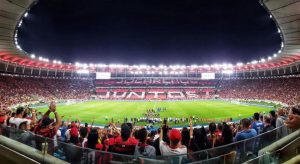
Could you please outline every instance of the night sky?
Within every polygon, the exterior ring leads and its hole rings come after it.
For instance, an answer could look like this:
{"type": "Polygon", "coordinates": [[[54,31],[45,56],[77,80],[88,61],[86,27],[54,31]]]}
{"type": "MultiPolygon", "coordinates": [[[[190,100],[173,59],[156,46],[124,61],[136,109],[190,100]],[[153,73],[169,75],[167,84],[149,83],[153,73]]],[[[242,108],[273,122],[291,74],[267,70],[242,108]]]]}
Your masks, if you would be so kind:
{"type": "Polygon", "coordinates": [[[107,64],[113,63],[126,64],[147,64],[151,65],[168,64],[205,64],[246,62],[271,55],[280,49],[281,40],[274,22],[257,0],[137,0],[39,0],[38,4],[31,9],[27,18],[25,18],[22,25],[19,29],[18,40],[22,48],[29,53],[34,53],[38,56],[70,62],[102,63],[107,64]]]}

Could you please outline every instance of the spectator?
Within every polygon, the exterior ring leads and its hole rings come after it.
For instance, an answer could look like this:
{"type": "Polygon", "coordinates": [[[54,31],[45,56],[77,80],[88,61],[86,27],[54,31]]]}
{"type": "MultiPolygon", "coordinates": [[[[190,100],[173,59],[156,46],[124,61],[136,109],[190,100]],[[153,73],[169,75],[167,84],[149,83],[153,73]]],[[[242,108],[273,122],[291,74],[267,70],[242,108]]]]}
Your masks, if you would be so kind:
{"type": "Polygon", "coordinates": [[[147,130],[144,128],[143,128],[138,131],[138,136],[139,142],[135,149],[135,151],[134,155],[139,156],[141,156],[153,158],[156,156],[156,152],[154,147],[150,145],[149,146],[146,142],[147,138],[147,130]]]}
{"type": "Polygon", "coordinates": [[[271,124],[275,129],[276,127],[276,121],[277,117],[276,116],[276,112],[273,110],[272,110],[268,113],[270,113],[271,123],[271,124]]]}
{"type": "Polygon", "coordinates": [[[169,133],[168,139],[169,137],[170,141],[170,145],[163,141],[163,133],[161,133],[160,140],[160,150],[161,154],[165,156],[167,155],[171,155],[186,154],[187,152],[187,148],[183,145],[180,144],[182,138],[181,135],[180,131],[176,129],[172,129],[169,133]]]}
{"type": "Polygon", "coordinates": [[[80,130],[80,140],[82,148],[87,147],[87,140],[88,132],[88,128],[84,127],[81,127],[80,130]]]}
{"type": "Polygon", "coordinates": [[[284,109],[280,109],[277,111],[278,115],[278,116],[276,120],[276,127],[283,127],[277,130],[277,137],[280,138],[284,137],[284,136],[288,135],[288,130],[286,126],[285,127],[284,123],[287,119],[287,117],[285,113],[284,109]]]}
{"type": "Polygon", "coordinates": [[[224,121],[223,125],[221,139],[221,144],[219,145],[225,145],[233,143],[233,134],[232,130],[229,125],[227,125],[224,121]]]}
{"type": "MultiPolygon", "coordinates": [[[[56,110],[56,104],[53,102],[51,102],[49,106],[49,110],[45,112],[44,116],[43,117],[38,123],[35,127],[33,131],[34,133],[47,138],[54,139],[55,135],[56,135],[58,130],[62,123],[61,119],[56,110]],[[56,122],[54,122],[49,118],[49,114],[52,112],[55,114],[56,122]]],[[[54,149],[54,142],[50,140],[48,140],[48,153],[51,154],[53,153],[54,149]]],[[[37,148],[40,150],[42,150],[42,144],[44,144],[45,143],[43,139],[41,138],[36,138],[37,148]]]]}
{"type": "Polygon", "coordinates": [[[251,125],[252,129],[253,129],[258,133],[256,134],[260,134],[262,131],[264,127],[263,122],[260,121],[259,117],[260,117],[259,113],[254,113],[253,117],[253,121],[251,125]]]}
{"type": "Polygon", "coordinates": [[[37,126],[35,127],[34,131],[35,133],[44,137],[53,138],[55,134],[56,136],[57,131],[61,125],[62,123],[61,119],[56,110],[56,105],[53,101],[51,104],[50,102],[49,110],[45,112],[44,116],[43,117],[39,122],[37,126]],[[49,118],[49,114],[52,112],[53,112],[55,116],[56,122],[54,122],[49,118]]]}
{"type": "Polygon", "coordinates": [[[221,131],[217,130],[217,127],[215,123],[213,122],[209,124],[209,130],[208,139],[211,144],[212,142],[212,147],[216,147],[216,146],[220,145],[221,131]]]}
{"type": "Polygon", "coordinates": [[[285,125],[290,128],[295,129],[299,129],[300,127],[300,117],[299,115],[291,114],[288,116],[288,120],[285,121],[285,125]]]}
{"type": "Polygon", "coordinates": [[[181,140],[182,144],[183,145],[185,146],[188,147],[190,139],[190,135],[189,130],[185,127],[183,127],[181,132],[182,138],[182,142],[181,140]]]}
{"type": "Polygon", "coordinates": [[[300,127],[300,110],[299,106],[296,106],[292,107],[288,116],[288,118],[285,122],[285,125],[289,128],[295,129],[299,129],[300,127]]]}
{"type": "MultiPolygon", "coordinates": [[[[11,126],[11,127],[19,129],[19,125],[24,122],[26,122],[27,126],[26,129],[29,130],[30,130],[30,128],[31,120],[27,119],[23,117],[24,115],[24,108],[22,107],[18,107],[16,111],[16,113],[15,117],[13,117],[9,118],[9,126],[11,126]]],[[[34,122],[36,120],[33,120],[33,124],[34,122]]],[[[33,118],[35,118],[35,113],[34,116],[33,118]]]]}
{"type": "Polygon", "coordinates": [[[160,156],[161,154],[159,147],[160,143],[161,128],[158,128],[157,133],[154,138],[154,141],[153,146],[155,147],[156,151],[156,156],[160,156]]]}
{"type": "Polygon", "coordinates": [[[100,142],[99,144],[98,130],[95,128],[93,128],[89,134],[87,138],[87,148],[99,150],[102,150],[103,146],[100,142]]]}
{"type": "Polygon", "coordinates": [[[189,148],[194,152],[207,149],[210,148],[211,148],[211,144],[208,139],[204,127],[199,128],[201,129],[193,129],[193,136],[191,140],[189,148]]]}
{"type": "Polygon", "coordinates": [[[138,143],[138,141],[131,136],[132,134],[131,127],[127,125],[131,125],[129,124],[123,123],[121,126],[121,136],[117,137],[114,142],[113,151],[117,153],[124,154],[133,155],[134,153],[135,147],[138,143]]]}
{"type": "Polygon", "coordinates": [[[276,132],[271,130],[275,129],[274,128],[271,124],[271,117],[267,115],[265,115],[264,118],[264,127],[262,133],[266,133],[265,134],[261,136],[261,142],[260,140],[261,146],[262,147],[264,147],[274,142],[276,138],[275,135],[276,137],[276,132]]]}
{"type": "Polygon", "coordinates": [[[271,120],[272,120],[270,116],[266,115],[264,117],[264,127],[262,131],[262,133],[265,133],[274,129],[275,127],[271,124],[271,120]]]}
{"type": "MultiPolygon", "coordinates": [[[[256,152],[257,149],[255,149],[257,145],[257,140],[255,139],[250,139],[252,140],[247,140],[244,144],[242,141],[239,145],[238,143],[238,151],[240,155],[240,158],[244,160],[247,160],[253,157],[256,152]]],[[[235,142],[251,138],[257,136],[257,132],[253,129],[251,129],[251,123],[249,119],[245,118],[241,120],[241,122],[242,128],[240,132],[238,132],[235,138],[235,142]]]]}
{"type": "Polygon", "coordinates": [[[243,140],[257,136],[257,132],[253,129],[250,128],[250,124],[251,124],[249,119],[244,118],[244,119],[241,120],[242,129],[243,130],[237,133],[235,138],[235,142],[243,140]]]}

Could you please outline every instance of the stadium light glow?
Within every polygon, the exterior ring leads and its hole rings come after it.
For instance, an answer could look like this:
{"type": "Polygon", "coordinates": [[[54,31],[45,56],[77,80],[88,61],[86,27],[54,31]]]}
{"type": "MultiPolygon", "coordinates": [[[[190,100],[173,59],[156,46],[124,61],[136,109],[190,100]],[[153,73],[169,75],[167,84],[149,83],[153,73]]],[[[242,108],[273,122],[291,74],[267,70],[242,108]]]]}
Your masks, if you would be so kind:
{"type": "Polygon", "coordinates": [[[274,16],[271,15],[268,17],[272,18],[274,16]]]}
{"type": "Polygon", "coordinates": [[[57,61],[58,65],[59,64],[63,63],[61,61],[57,61]]]}
{"type": "Polygon", "coordinates": [[[263,57],[260,61],[261,62],[265,62],[266,61],[263,57]]]}
{"type": "Polygon", "coordinates": [[[282,51],[280,50],[278,51],[279,55],[282,51]]]}
{"type": "Polygon", "coordinates": [[[83,65],[82,63],[82,67],[85,69],[88,68],[88,64],[84,63],[83,65]]]}
{"type": "Polygon", "coordinates": [[[233,68],[233,65],[231,64],[227,64],[228,69],[229,68],[233,68]]]}
{"type": "Polygon", "coordinates": [[[18,45],[15,46],[20,50],[22,50],[20,46],[18,45]]]}
{"type": "Polygon", "coordinates": [[[268,60],[271,60],[273,58],[270,56],[269,55],[268,60]]]}
{"type": "Polygon", "coordinates": [[[97,64],[97,67],[102,68],[106,67],[108,65],[102,64],[97,64]]]}
{"type": "Polygon", "coordinates": [[[278,33],[281,33],[281,31],[278,27],[278,33]]]}
{"type": "Polygon", "coordinates": [[[220,68],[220,65],[218,64],[214,64],[209,67],[217,68],[216,69],[220,68]]]}
{"type": "Polygon", "coordinates": [[[76,73],[81,74],[89,74],[89,70],[83,69],[79,70],[77,70],[76,73]]]}
{"type": "Polygon", "coordinates": [[[241,66],[245,65],[241,62],[240,62],[235,65],[239,66],[241,66]]]}
{"type": "Polygon", "coordinates": [[[252,64],[257,64],[258,62],[259,61],[255,60],[250,63],[252,64]]]}
{"type": "Polygon", "coordinates": [[[55,60],[53,60],[53,63],[56,64],[58,62],[55,60]]]}
{"type": "Polygon", "coordinates": [[[284,46],[284,43],[282,41],[281,43],[281,48],[285,47],[284,46]]]}
{"type": "Polygon", "coordinates": [[[18,25],[19,28],[22,24],[22,21],[20,21],[18,25]]]}
{"type": "Polygon", "coordinates": [[[118,67],[117,64],[109,64],[108,66],[112,68],[114,68],[118,67]]]}
{"type": "Polygon", "coordinates": [[[138,66],[138,67],[142,69],[148,68],[148,66],[143,64],[138,66]]]}
{"type": "Polygon", "coordinates": [[[225,69],[227,69],[227,64],[222,64],[222,68],[225,69]]]}
{"type": "Polygon", "coordinates": [[[35,54],[31,54],[30,57],[33,59],[35,59],[36,55],[35,57],[35,54]]]}
{"type": "Polygon", "coordinates": [[[75,62],[75,66],[78,67],[82,66],[81,65],[79,62],[75,62]]]}
{"type": "Polygon", "coordinates": [[[211,67],[207,64],[204,64],[203,67],[205,68],[209,68],[211,67]]]}
{"type": "Polygon", "coordinates": [[[28,12],[27,11],[24,15],[24,17],[27,17],[28,16],[28,12]]]}
{"type": "Polygon", "coordinates": [[[187,67],[185,65],[181,65],[180,67],[181,69],[185,69],[187,67]]]}
{"type": "Polygon", "coordinates": [[[277,57],[277,56],[276,52],[274,55],[273,53],[273,57],[277,57]]]}
{"type": "Polygon", "coordinates": [[[225,74],[233,74],[233,70],[223,70],[222,73],[225,74]]]}

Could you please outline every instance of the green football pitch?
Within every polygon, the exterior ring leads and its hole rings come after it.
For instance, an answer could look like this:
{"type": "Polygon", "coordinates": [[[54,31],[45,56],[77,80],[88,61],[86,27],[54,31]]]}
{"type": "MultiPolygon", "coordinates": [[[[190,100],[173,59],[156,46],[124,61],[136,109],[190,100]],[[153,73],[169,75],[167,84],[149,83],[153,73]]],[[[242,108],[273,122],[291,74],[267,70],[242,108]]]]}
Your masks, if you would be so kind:
{"type": "MultiPolygon", "coordinates": [[[[202,118],[195,124],[205,124],[207,119],[214,120],[212,119],[220,120],[229,118],[238,119],[243,118],[250,117],[256,112],[268,112],[273,109],[263,106],[241,104],[233,103],[225,101],[207,100],[200,100],[198,101],[130,101],[90,101],[78,103],[70,104],[65,104],[57,105],[57,110],[61,116],[64,116],[64,121],[69,119],[76,120],[78,117],[81,122],[91,123],[93,119],[95,124],[103,125],[109,123],[113,117],[114,123],[118,121],[123,122],[125,117],[129,118],[138,118],[143,117],[143,113],[148,109],[166,108],[166,110],[159,112],[161,118],[171,117],[174,118],[187,118],[191,116],[202,118]]],[[[38,109],[38,111],[44,112],[49,108],[43,107],[38,109]]],[[[188,124],[183,122],[176,125],[186,125],[188,124]]],[[[137,123],[140,125],[146,125],[146,123],[137,123]]]]}

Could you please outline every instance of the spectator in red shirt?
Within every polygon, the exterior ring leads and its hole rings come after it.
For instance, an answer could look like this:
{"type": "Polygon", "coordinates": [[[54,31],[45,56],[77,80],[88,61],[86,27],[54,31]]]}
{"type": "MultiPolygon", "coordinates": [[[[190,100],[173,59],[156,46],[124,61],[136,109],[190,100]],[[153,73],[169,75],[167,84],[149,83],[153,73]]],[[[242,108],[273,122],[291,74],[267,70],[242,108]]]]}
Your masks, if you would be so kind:
{"type": "Polygon", "coordinates": [[[138,141],[134,138],[132,137],[132,133],[131,128],[127,125],[129,124],[123,123],[121,126],[121,136],[117,137],[113,146],[113,151],[117,153],[124,154],[129,154],[133,155],[134,153],[135,147],[138,143],[138,141]]]}
{"type": "MultiPolygon", "coordinates": [[[[36,125],[34,129],[34,133],[51,139],[54,139],[54,137],[57,133],[57,131],[61,125],[62,123],[61,119],[56,110],[56,104],[53,102],[51,102],[49,106],[49,110],[44,114],[43,118],[39,121],[38,125],[36,125]],[[52,119],[49,118],[49,114],[52,112],[55,114],[56,122],[53,122],[52,119]]],[[[51,154],[53,153],[54,149],[54,145],[53,140],[48,140],[48,153],[51,154]]],[[[37,148],[40,150],[42,150],[42,144],[46,142],[44,140],[40,138],[36,138],[37,148]]]]}
{"type": "Polygon", "coordinates": [[[56,110],[56,104],[53,102],[51,102],[49,108],[49,110],[45,113],[43,117],[39,122],[37,126],[35,127],[34,132],[39,135],[53,139],[62,123],[61,119],[56,110]],[[52,119],[49,118],[49,114],[52,112],[53,112],[55,116],[56,122],[53,122],[52,119]]]}

